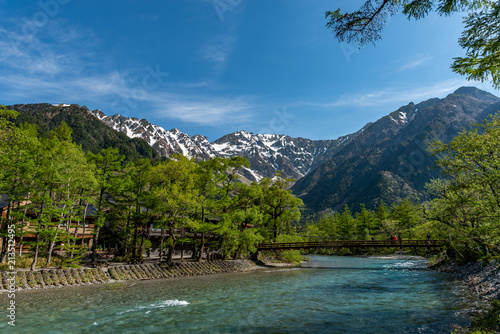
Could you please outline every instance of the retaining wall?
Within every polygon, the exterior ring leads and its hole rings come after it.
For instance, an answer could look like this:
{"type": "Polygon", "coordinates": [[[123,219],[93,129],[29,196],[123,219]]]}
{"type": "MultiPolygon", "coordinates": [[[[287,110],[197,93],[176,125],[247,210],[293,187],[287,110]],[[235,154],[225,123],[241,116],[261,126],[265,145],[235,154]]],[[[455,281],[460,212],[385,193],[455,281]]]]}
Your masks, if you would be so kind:
{"type": "MultiPolygon", "coordinates": [[[[57,287],[77,285],[96,284],[118,281],[123,281],[149,279],[160,279],[234,272],[244,271],[252,268],[255,264],[249,260],[241,260],[200,262],[175,262],[169,266],[156,264],[114,265],[104,268],[59,269],[50,269],[38,270],[33,272],[21,270],[17,270],[15,278],[15,290],[39,289],[57,287]]],[[[14,276],[7,271],[0,271],[0,288],[3,292],[12,291],[13,280],[14,276]]]]}

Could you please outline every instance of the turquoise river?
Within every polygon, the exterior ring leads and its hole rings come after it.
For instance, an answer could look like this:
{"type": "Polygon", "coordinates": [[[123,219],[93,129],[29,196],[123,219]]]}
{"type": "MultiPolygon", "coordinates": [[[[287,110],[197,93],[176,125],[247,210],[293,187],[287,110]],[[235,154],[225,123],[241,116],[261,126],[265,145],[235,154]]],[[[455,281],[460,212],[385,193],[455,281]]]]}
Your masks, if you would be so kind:
{"type": "Polygon", "coordinates": [[[474,299],[463,286],[446,274],[428,270],[423,261],[345,257],[310,256],[311,260],[304,268],[284,269],[262,269],[241,273],[201,276],[175,279],[142,281],[16,292],[16,327],[7,324],[6,309],[8,302],[6,294],[0,295],[1,314],[0,333],[216,333],[451,333],[453,324],[465,326],[469,323],[464,310],[472,306],[474,299]]]}

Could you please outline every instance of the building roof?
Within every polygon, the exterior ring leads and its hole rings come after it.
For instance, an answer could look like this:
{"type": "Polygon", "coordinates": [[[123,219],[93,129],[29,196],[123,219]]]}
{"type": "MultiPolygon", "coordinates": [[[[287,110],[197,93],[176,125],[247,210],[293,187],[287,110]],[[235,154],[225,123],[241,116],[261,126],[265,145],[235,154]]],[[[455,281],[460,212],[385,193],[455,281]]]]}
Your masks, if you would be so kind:
{"type": "Polygon", "coordinates": [[[9,200],[8,202],[9,196],[7,195],[4,194],[0,195],[0,209],[2,209],[8,206],[9,204],[9,200]]]}
{"type": "MultiPolygon", "coordinates": [[[[86,217],[97,217],[98,213],[97,214],[97,209],[91,204],[90,203],[87,207],[85,214],[86,217]]],[[[9,196],[5,194],[1,194],[0,197],[0,210],[6,208],[9,204],[9,196]]],[[[82,208],[82,212],[85,207],[83,204],[82,208]]]]}

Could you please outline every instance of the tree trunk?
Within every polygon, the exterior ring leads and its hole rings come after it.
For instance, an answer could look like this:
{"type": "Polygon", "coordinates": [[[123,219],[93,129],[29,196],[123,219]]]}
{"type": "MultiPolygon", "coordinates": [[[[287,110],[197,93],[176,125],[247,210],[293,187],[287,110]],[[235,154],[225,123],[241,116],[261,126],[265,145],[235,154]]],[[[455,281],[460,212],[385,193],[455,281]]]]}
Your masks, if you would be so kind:
{"type": "Polygon", "coordinates": [[[82,241],[81,243],[82,247],[85,247],[85,231],[86,233],[85,221],[83,221],[82,237],[82,241]]]}
{"type": "Polygon", "coordinates": [[[52,240],[50,243],[48,252],[47,256],[46,265],[44,266],[48,267],[51,260],[53,248],[54,248],[55,240],[52,240]]]}
{"type": "Polygon", "coordinates": [[[26,218],[27,209],[28,205],[29,195],[28,195],[25,202],[23,217],[21,225],[20,234],[19,254],[19,256],[22,256],[23,244],[23,234],[24,226],[26,222],[25,218],[26,218]]]}
{"type": "Polygon", "coordinates": [[[167,260],[167,264],[170,264],[172,261],[173,255],[175,250],[176,242],[177,244],[177,239],[175,235],[175,230],[174,228],[170,228],[169,232],[172,239],[172,242],[170,246],[169,247],[169,251],[167,260]]]}
{"type": "Polygon", "coordinates": [[[129,233],[128,233],[130,226],[130,213],[131,207],[129,207],[127,211],[127,221],[125,229],[126,235],[125,239],[124,256],[128,257],[126,256],[128,256],[129,249],[128,251],[129,233]]]}
{"type": "Polygon", "coordinates": [[[92,249],[91,263],[94,264],[96,263],[97,255],[97,243],[99,235],[100,229],[100,224],[104,222],[104,218],[102,222],[101,223],[102,207],[104,195],[104,188],[101,188],[98,205],[98,214],[96,230],[94,235],[92,249]]]}
{"type": "Polygon", "coordinates": [[[0,262],[2,263],[6,262],[7,254],[8,237],[7,236],[7,228],[9,224],[11,209],[12,202],[10,200],[7,208],[6,219],[2,219],[2,221],[0,225],[0,231],[4,232],[3,235],[2,239],[1,260],[0,262]]]}
{"type": "Polygon", "coordinates": [[[161,229],[160,244],[159,261],[161,263],[163,259],[163,248],[165,236],[164,235],[164,230],[163,228],[161,229]]]}
{"type": "Polygon", "coordinates": [[[278,234],[278,227],[277,220],[275,217],[274,222],[274,241],[276,242],[278,234]]]}
{"type": "Polygon", "coordinates": [[[100,227],[98,226],[97,225],[96,230],[93,239],[92,250],[91,263],[95,263],[97,258],[97,246],[98,236],[99,238],[100,227]]]}
{"type": "Polygon", "coordinates": [[[62,209],[63,213],[62,211],[60,218],[60,223],[57,225],[53,239],[50,242],[47,259],[46,266],[49,266],[50,261],[52,256],[52,254],[54,247],[56,241],[59,234],[59,232],[61,225],[62,220],[63,222],[64,211],[66,207],[66,205],[64,205],[62,209]]]}
{"type": "Polygon", "coordinates": [[[142,258],[144,243],[144,237],[145,235],[144,230],[142,227],[141,238],[141,243],[139,249],[141,257],[142,258]]]}
{"type": "Polygon", "coordinates": [[[133,253],[132,255],[134,263],[137,259],[137,248],[138,230],[138,224],[136,220],[135,225],[135,227],[133,241],[133,253]]]}
{"type": "MultiPolygon", "coordinates": [[[[82,227],[82,242],[81,244],[83,249],[84,244],[85,232],[85,227],[86,215],[88,208],[88,203],[86,203],[84,213],[83,211],[82,223],[81,221],[82,227]]],[[[79,225],[78,223],[75,229],[75,236],[74,234],[75,240],[75,246],[76,246],[78,234],[77,232],[79,227],[79,225]]]]}
{"type": "Polygon", "coordinates": [[[57,239],[57,237],[59,233],[60,224],[58,224],[55,234],[53,238],[50,242],[50,243],[47,256],[46,266],[49,266],[51,259],[55,243],[57,239]]]}
{"type": "Polygon", "coordinates": [[[140,210],[140,206],[137,202],[136,204],[136,214],[134,218],[134,226],[135,226],[133,242],[133,260],[134,262],[137,261],[138,255],[137,242],[138,238],[139,220],[140,210]]]}
{"type": "MultiPolygon", "coordinates": [[[[182,241],[181,244],[181,260],[185,259],[184,258],[184,241],[182,241]]],[[[185,229],[186,228],[182,227],[181,234],[182,240],[184,240],[185,234],[185,229]]]]}
{"type": "Polygon", "coordinates": [[[41,207],[38,219],[37,226],[36,239],[35,252],[33,260],[31,265],[31,269],[29,270],[33,271],[36,267],[36,263],[38,258],[39,251],[40,235],[39,228],[40,230],[40,228],[42,216],[43,215],[44,205],[45,204],[43,200],[42,199],[41,207]]]}
{"type": "Polygon", "coordinates": [[[195,232],[194,234],[193,247],[193,252],[191,257],[192,259],[196,259],[197,247],[197,234],[199,233],[195,232]]]}
{"type": "Polygon", "coordinates": [[[39,238],[39,233],[37,233],[36,238],[36,243],[34,257],[32,262],[31,265],[30,271],[34,271],[35,267],[36,269],[37,258],[38,260],[39,246],[39,242],[40,236],[39,238]]]}
{"type": "Polygon", "coordinates": [[[201,239],[201,243],[199,256],[197,260],[199,261],[197,262],[201,262],[203,257],[203,254],[205,250],[205,244],[204,246],[205,240],[205,233],[202,233],[201,239]]]}

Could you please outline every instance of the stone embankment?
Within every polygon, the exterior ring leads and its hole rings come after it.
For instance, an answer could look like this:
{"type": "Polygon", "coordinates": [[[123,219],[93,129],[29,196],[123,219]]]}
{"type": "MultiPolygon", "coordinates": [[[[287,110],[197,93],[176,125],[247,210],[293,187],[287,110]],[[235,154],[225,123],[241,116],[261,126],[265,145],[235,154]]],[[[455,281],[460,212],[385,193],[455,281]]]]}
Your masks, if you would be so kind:
{"type": "MultiPolygon", "coordinates": [[[[45,269],[32,272],[23,270],[17,270],[15,278],[15,290],[39,289],[56,287],[80,285],[107,283],[119,281],[140,280],[159,279],[224,273],[245,271],[255,267],[255,263],[249,260],[234,260],[230,261],[190,262],[175,262],[169,266],[157,264],[115,265],[104,268],[60,269],[45,269]]],[[[14,275],[7,271],[0,271],[0,290],[5,291],[13,291],[14,275]]]]}
{"type": "Polygon", "coordinates": [[[436,268],[438,271],[447,272],[464,281],[468,288],[481,298],[484,301],[488,301],[494,299],[500,299],[500,264],[495,261],[488,264],[484,264],[480,262],[467,264],[462,266],[458,266],[452,263],[440,266],[436,268]]]}

